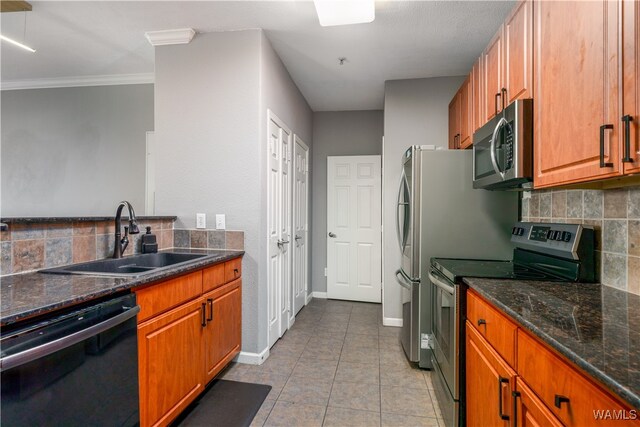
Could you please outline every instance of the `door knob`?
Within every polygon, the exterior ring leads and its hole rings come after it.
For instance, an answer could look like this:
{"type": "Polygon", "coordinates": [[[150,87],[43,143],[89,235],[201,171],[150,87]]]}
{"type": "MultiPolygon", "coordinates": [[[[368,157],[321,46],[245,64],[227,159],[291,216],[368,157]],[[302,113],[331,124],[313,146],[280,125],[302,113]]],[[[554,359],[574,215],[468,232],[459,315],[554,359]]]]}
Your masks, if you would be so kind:
{"type": "Polygon", "coordinates": [[[279,246],[283,246],[282,245],[290,243],[290,241],[288,240],[280,240],[280,238],[277,242],[278,247],[279,246]]]}
{"type": "Polygon", "coordinates": [[[329,232],[328,235],[330,238],[334,238],[337,237],[336,234],[332,233],[334,232],[329,232]]]}
{"type": "Polygon", "coordinates": [[[302,240],[302,236],[300,236],[296,235],[295,238],[296,241],[300,240],[301,238],[302,240]]]}

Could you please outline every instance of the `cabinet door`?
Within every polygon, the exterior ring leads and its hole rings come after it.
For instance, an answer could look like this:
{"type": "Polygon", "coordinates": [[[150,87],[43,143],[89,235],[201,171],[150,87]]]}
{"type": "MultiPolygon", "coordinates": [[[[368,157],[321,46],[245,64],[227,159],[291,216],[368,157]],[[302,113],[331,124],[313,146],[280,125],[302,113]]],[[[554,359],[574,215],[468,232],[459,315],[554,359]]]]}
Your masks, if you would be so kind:
{"type": "Polygon", "coordinates": [[[502,110],[502,99],[501,99],[503,61],[503,27],[501,26],[497,33],[493,38],[483,54],[483,73],[484,95],[483,109],[484,113],[483,120],[485,124],[502,110]]]}
{"type": "Polygon", "coordinates": [[[204,388],[204,378],[202,356],[203,313],[202,300],[198,300],[185,304],[139,325],[138,330],[140,398],[140,424],[144,427],[149,426],[166,425],[188,406],[204,388]]]}
{"type": "MultiPolygon", "coordinates": [[[[636,0],[624,0],[622,5],[623,9],[622,33],[623,41],[623,68],[622,72],[623,80],[622,85],[623,107],[622,116],[630,115],[631,119],[629,123],[629,135],[623,129],[623,139],[629,139],[629,157],[633,162],[624,162],[624,173],[640,173],[640,52],[640,3],[636,0]]],[[[628,153],[623,152],[623,156],[628,153]]]]}
{"type": "Polygon", "coordinates": [[[467,321],[466,326],[466,392],[467,400],[466,413],[467,425],[471,427],[502,426],[507,427],[511,424],[512,400],[511,393],[515,386],[515,373],[490,346],[482,336],[467,321]]]}
{"type": "Polygon", "coordinates": [[[477,59],[472,69],[473,81],[473,94],[472,99],[473,109],[472,132],[473,133],[485,124],[483,108],[484,99],[482,65],[482,56],[477,59]]]}
{"type": "Polygon", "coordinates": [[[533,72],[532,68],[533,58],[533,38],[532,28],[533,24],[532,7],[532,0],[523,0],[518,3],[505,22],[504,27],[504,85],[505,91],[502,95],[505,106],[518,99],[530,98],[532,94],[533,72]]]}
{"type": "Polygon", "coordinates": [[[538,1],[534,3],[534,25],[536,37],[534,44],[535,85],[534,92],[534,125],[535,167],[534,186],[539,187],[585,181],[617,175],[621,168],[621,158],[619,154],[620,117],[618,113],[618,15],[620,2],[602,0],[598,1],[538,1]],[[600,149],[601,131],[604,149],[604,168],[600,162],[600,149]],[[611,129],[600,129],[604,125],[611,125],[611,129]]]}
{"type": "Polygon", "coordinates": [[[204,296],[206,305],[207,325],[204,332],[206,373],[206,383],[211,380],[240,352],[241,340],[241,279],[238,279],[204,296]]]}
{"type": "Polygon", "coordinates": [[[460,135],[459,130],[460,115],[459,100],[459,93],[456,93],[451,101],[449,105],[449,149],[455,149],[459,148],[459,144],[458,140],[460,135]]]}
{"type": "Polygon", "coordinates": [[[470,74],[465,81],[460,89],[460,126],[459,148],[465,149],[471,146],[472,142],[472,135],[471,124],[473,112],[472,111],[472,94],[473,90],[472,85],[472,74],[470,74]]]}
{"type": "Polygon", "coordinates": [[[512,425],[522,427],[540,427],[544,426],[555,427],[562,427],[562,424],[544,404],[522,380],[519,376],[516,380],[516,391],[513,397],[513,401],[514,407],[513,411],[516,422],[512,425]]]}

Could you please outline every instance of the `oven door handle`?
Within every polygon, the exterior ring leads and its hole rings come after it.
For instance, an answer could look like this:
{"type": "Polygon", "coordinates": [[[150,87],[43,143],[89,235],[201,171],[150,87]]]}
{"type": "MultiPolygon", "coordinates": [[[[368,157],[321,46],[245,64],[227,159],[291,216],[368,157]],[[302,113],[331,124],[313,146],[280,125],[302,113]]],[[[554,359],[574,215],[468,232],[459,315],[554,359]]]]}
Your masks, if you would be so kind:
{"type": "Polygon", "coordinates": [[[417,283],[406,277],[406,275],[401,271],[403,270],[398,269],[395,274],[396,278],[396,281],[403,287],[409,290],[410,292],[412,289],[410,282],[411,283],[417,283]]]}
{"type": "Polygon", "coordinates": [[[454,295],[455,290],[454,287],[446,283],[434,275],[430,272],[429,271],[428,276],[429,278],[432,283],[433,284],[438,287],[445,291],[451,295],[454,295]]]}
{"type": "Polygon", "coordinates": [[[105,331],[125,322],[138,314],[140,310],[140,306],[136,305],[126,311],[97,324],[38,346],[26,350],[16,354],[10,355],[0,359],[0,372],[5,371],[41,358],[76,344],[105,331]]]}

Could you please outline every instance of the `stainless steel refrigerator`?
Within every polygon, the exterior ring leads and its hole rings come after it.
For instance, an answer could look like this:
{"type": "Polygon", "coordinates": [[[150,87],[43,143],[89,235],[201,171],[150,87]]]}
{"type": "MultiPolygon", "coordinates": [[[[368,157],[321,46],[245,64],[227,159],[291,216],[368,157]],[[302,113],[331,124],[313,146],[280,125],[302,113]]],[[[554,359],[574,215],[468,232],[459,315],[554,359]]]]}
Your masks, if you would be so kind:
{"type": "Polygon", "coordinates": [[[401,286],[403,323],[401,334],[401,342],[408,359],[423,368],[431,369],[432,295],[428,274],[431,257],[510,260],[512,256],[512,246],[510,242],[511,227],[518,219],[518,196],[516,192],[476,190],[472,187],[473,177],[472,150],[435,150],[419,146],[412,146],[405,153],[402,160],[403,167],[397,201],[397,234],[401,254],[401,266],[396,272],[397,283],[401,286]]]}

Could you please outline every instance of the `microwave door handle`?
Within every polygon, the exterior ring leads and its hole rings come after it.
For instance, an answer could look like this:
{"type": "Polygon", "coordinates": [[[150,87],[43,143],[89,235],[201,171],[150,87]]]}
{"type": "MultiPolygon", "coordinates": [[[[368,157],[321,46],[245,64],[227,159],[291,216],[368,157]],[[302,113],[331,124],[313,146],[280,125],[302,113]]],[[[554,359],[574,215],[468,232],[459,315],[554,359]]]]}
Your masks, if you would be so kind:
{"type": "Polygon", "coordinates": [[[496,142],[499,132],[502,127],[508,123],[504,117],[501,117],[494,130],[491,140],[490,153],[491,162],[495,172],[500,175],[504,178],[504,173],[500,169],[499,164],[498,166],[495,150],[496,146],[496,142]]]}

